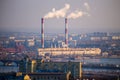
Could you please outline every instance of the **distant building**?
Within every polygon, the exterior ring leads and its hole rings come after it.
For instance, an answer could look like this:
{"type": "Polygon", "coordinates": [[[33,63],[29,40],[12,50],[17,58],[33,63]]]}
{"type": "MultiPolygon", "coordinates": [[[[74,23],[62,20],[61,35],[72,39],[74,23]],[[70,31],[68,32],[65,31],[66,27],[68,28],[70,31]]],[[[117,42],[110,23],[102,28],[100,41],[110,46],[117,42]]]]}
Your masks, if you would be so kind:
{"type": "Polygon", "coordinates": [[[82,66],[81,62],[69,62],[71,61],[67,62],[45,62],[41,60],[34,60],[30,61],[26,59],[26,61],[21,62],[20,65],[20,72],[24,72],[29,74],[32,80],[36,80],[40,79],[47,80],[53,79],[51,80],[70,80],[70,78],[76,79],[82,77],[82,66]]]}
{"type": "Polygon", "coordinates": [[[8,38],[14,40],[16,38],[13,36],[11,36],[8,38]]]}
{"type": "Polygon", "coordinates": [[[76,47],[77,43],[77,41],[75,40],[70,40],[69,43],[69,47],[73,48],[76,47]]]}
{"type": "Polygon", "coordinates": [[[99,48],[46,48],[42,49],[44,48],[40,48],[38,49],[38,53],[40,56],[44,56],[46,52],[47,53],[51,54],[51,56],[55,56],[64,55],[69,55],[67,56],[72,55],[76,55],[74,54],[79,55],[81,54],[82,56],[83,54],[88,55],[100,55],[101,53],[101,49],[99,48]]]}
{"type": "Polygon", "coordinates": [[[120,40],[120,36],[112,36],[112,40],[120,40]]]}
{"type": "Polygon", "coordinates": [[[0,62],[0,73],[5,73],[14,72],[18,72],[19,70],[19,69],[18,65],[14,62],[5,62],[5,63],[1,61],[0,62]]]}
{"type": "Polygon", "coordinates": [[[30,46],[34,46],[35,44],[35,43],[34,39],[29,39],[27,40],[29,48],[30,46]]]}

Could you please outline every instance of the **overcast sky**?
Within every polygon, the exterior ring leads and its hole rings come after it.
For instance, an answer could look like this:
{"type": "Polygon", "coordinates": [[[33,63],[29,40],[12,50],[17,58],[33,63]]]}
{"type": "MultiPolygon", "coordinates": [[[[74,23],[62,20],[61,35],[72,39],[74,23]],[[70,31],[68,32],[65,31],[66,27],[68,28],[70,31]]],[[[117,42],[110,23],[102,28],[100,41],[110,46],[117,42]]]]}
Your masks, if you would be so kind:
{"type": "Polygon", "coordinates": [[[58,18],[55,17],[51,18],[45,19],[45,33],[64,33],[64,18],[70,14],[71,13],[76,11],[76,13],[79,11],[83,12],[86,14],[78,17],[79,18],[73,19],[68,19],[69,34],[70,33],[82,33],[101,32],[120,32],[120,0],[0,0],[0,31],[4,31],[23,32],[40,32],[41,30],[41,17],[43,17],[49,13],[50,12],[54,12],[58,11],[62,9],[66,9],[65,7],[67,7],[67,10],[62,10],[65,12],[64,15],[58,18]],[[69,8],[65,5],[69,5],[69,8]]]}

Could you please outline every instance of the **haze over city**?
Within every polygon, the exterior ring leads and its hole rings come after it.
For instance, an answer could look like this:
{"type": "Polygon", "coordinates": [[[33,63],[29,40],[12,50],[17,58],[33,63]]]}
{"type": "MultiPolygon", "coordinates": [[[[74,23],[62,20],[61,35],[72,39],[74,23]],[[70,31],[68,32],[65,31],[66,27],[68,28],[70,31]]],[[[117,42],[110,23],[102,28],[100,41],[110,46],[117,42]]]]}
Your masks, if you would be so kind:
{"type": "Polygon", "coordinates": [[[68,32],[71,33],[81,33],[100,32],[119,32],[120,30],[120,15],[119,17],[120,11],[120,0],[107,0],[103,1],[99,0],[33,0],[16,0],[0,0],[0,31],[20,32],[40,32],[41,21],[40,21],[43,16],[45,19],[45,33],[64,33],[64,19],[69,16],[68,21],[68,32]],[[70,16],[71,12],[74,17],[75,18],[70,18],[70,16]],[[53,17],[50,17],[46,16],[50,14],[53,13],[52,16],[53,17]],[[80,14],[77,16],[75,15],[80,14]]]}
{"type": "Polygon", "coordinates": [[[120,0],[0,0],[0,80],[119,80],[120,78],[120,15],[120,0]]]}

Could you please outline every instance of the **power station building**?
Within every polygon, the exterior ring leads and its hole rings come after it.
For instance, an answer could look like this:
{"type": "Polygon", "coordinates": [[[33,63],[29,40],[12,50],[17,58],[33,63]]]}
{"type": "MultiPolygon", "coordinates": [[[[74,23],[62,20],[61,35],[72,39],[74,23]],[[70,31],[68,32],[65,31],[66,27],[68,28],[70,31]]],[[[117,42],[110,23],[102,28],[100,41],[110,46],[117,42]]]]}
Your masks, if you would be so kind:
{"type": "Polygon", "coordinates": [[[41,21],[41,48],[38,49],[38,54],[39,56],[43,56],[47,53],[48,53],[53,56],[66,55],[84,55],[82,54],[89,55],[100,55],[101,53],[101,49],[99,48],[69,48],[68,45],[68,22],[66,17],[65,20],[65,42],[64,47],[60,48],[44,48],[44,18],[42,18],[41,21]]]}
{"type": "Polygon", "coordinates": [[[46,53],[48,53],[52,56],[56,56],[65,55],[69,56],[70,55],[100,55],[101,53],[101,49],[97,48],[39,48],[38,50],[38,54],[41,56],[45,56],[46,53]]]}

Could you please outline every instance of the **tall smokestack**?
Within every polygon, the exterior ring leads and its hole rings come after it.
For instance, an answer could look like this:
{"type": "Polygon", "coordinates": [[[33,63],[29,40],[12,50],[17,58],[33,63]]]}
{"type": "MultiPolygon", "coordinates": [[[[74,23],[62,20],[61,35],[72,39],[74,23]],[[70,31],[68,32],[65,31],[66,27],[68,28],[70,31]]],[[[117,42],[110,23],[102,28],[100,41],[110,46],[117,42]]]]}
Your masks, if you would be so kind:
{"type": "Polygon", "coordinates": [[[65,43],[68,48],[68,25],[67,18],[65,18],[65,43]]]}
{"type": "Polygon", "coordinates": [[[41,18],[41,47],[44,48],[44,18],[41,18]]]}

